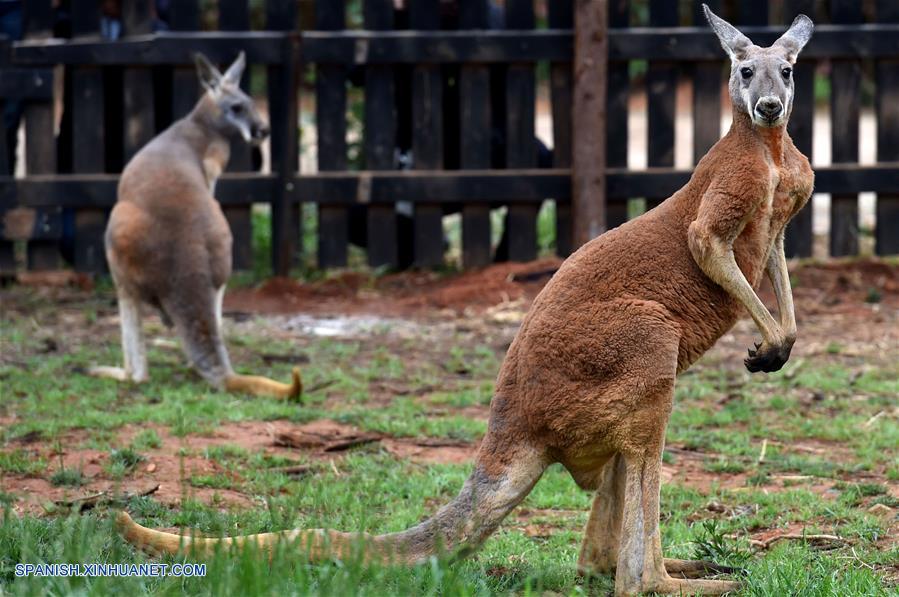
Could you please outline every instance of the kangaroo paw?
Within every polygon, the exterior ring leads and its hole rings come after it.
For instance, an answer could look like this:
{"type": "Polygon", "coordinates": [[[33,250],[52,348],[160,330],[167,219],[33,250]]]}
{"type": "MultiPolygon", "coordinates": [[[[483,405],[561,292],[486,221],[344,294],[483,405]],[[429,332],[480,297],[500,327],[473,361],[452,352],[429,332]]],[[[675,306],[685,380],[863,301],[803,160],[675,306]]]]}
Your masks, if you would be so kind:
{"type": "Polygon", "coordinates": [[[87,369],[87,374],[94,377],[113,379],[117,381],[139,383],[146,381],[146,378],[136,378],[131,374],[128,373],[124,368],[111,366],[94,366],[87,369]]]}

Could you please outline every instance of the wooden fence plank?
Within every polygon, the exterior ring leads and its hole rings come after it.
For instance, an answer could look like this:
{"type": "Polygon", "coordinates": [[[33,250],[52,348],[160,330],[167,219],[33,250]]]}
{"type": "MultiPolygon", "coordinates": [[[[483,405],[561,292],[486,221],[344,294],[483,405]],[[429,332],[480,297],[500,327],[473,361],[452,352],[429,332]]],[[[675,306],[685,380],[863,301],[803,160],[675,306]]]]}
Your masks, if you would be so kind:
{"type": "MultiPolygon", "coordinates": [[[[299,209],[289,198],[293,185],[292,181],[298,166],[298,98],[297,93],[299,73],[301,66],[299,41],[284,39],[284,61],[280,64],[267,66],[267,86],[271,135],[271,158],[272,170],[278,172],[278,182],[272,202],[271,222],[272,240],[272,268],[276,275],[287,276],[298,257],[298,247],[303,244],[297,240],[301,233],[299,209]]],[[[266,27],[270,30],[288,31],[294,28],[296,20],[296,3],[279,0],[266,0],[266,27]]]]}
{"type": "MultiPolygon", "coordinates": [[[[808,59],[804,53],[794,66],[794,96],[792,112],[788,126],[788,131],[798,149],[812,161],[813,155],[812,135],[815,104],[814,93],[815,61],[808,59]]],[[[812,255],[813,243],[813,231],[812,224],[813,206],[811,200],[791,221],[785,235],[785,251],[788,257],[808,257],[812,255]]],[[[784,0],[784,25],[791,23],[795,16],[801,13],[814,16],[814,0],[784,0]]]]}
{"type": "MultiPolygon", "coordinates": [[[[439,67],[432,65],[418,65],[413,68],[412,79],[412,149],[415,169],[438,169],[443,167],[443,141],[442,76],[439,67]]],[[[413,234],[414,262],[417,267],[433,267],[443,264],[443,248],[442,210],[440,206],[428,205],[415,205],[414,210],[414,229],[413,234]]],[[[410,27],[417,30],[428,31],[439,29],[440,0],[417,0],[409,5],[410,27]]]]}
{"type": "MultiPolygon", "coordinates": [[[[105,170],[105,107],[103,72],[97,65],[74,66],[71,73],[72,83],[72,168],[74,173],[99,173],[105,170]]],[[[74,266],[77,271],[99,273],[105,270],[105,254],[103,236],[105,230],[106,214],[104,210],[85,208],[75,211],[74,266]]],[[[99,6],[94,0],[72,0],[72,36],[90,36],[99,34],[99,6]]]]}
{"type": "MultiPolygon", "coordinates": [[[[697,62],[693,67],[693,161],[695,165],[720,138],[721,100],[721,95],[723,71],[722,59],[697,62]]],[[[698,26],[706,25],[706,20],[701,3],[697,3],[693,15],[693,25],[698,26]]],[[[720,14],[721,0],[710,0],[706,2],[714,13],[720,14]]]]}
{"type": "MultiPolygon", "coordinates": [[[[831,129],[832,159],[833,163],[858,162],[859,123],[861,94],[861,64],[858,60],[841,59],[832,61],[831,86],[831,129]]],[[[831,198],[831,216],[830,255],[835,256],[857,255],[858,251],[858,194],[833,194],[831,198]]],[[[836,23],[862,23],[861,4],[855,0],[831,0],[831,18],[836,23]]]]}
{"type": "MultiPolygon", "coordinates": [[[[147,66],[126,68],[123,76],[124,98],[124,114],[125,120],[123,145],[125,163],[155,135],[153,76],[151,69],[147,66]]],[[[151,0],[123,0],[122,7],[123,34],[126,36],[148,34],[152,31],[151,0]]]]}
{"type": "MultiPolygon", "coordinates": [[[[652,60],[648,64],[646,78],[648,112],[647,117],[647,163],[649,167],[670,167],[674,166],[675,118],[675,107],[678,67],[676,63],[669,60],[652,60]]],[[[667,0],[649,0],[649,19],[651,27],[673,27],[678,25],[678,3],[667,0]]],[[[647,196],[647,209],[653,208],[667,197],[663,195],[647,196]]]]}
{"type": "MultiPolygon", "coordinates": [[[[5,115],[6,101],[0,92],[0,179],[10,177],[14,172],[13,163],[15,156],[10,157],[7,140],[7,132],[5,124],[5,115]]],[[[0,278],[14,273],[16,269],[15,247],[13,242],[6,240],[0,239],[0,278]]],[[[0,47],[0,79],[2,79],[8,68],[8,49],[4,42],[0,47]]],[[[0,202],[0,227],[5,228],[4,222],[6,217],[8,206],[0,202]]]]}
{"type": "MultiPolygon", "coordinates": [[[[899,161],[899,57],[877,60],[875,66],[876,86],[875,99],[877,118],[877,161],[899,161]]],[[[877,198],[876,211],[875,250],[878,255],[892,255],[899,254],[899,194],[879,194],[877,198]]],[[[878,23],[899,23],[899,4],[892,0],[879,0],[876,6],[878,23]]]]}
{"type": "MultiPolygon", "coordinates": [[[[608,84],[606,114],[606,167],[626,167],[628,154],[628,123],[630,84],[629,67],[628,61],[610,61],[608,65],[608,84]]],[[[609,27],[609,36],[614,33],[613,28],[623,29],[629,27],[629,2],[625,0],[610,0],[609,27]]],[[[627,222],[628,212],[627,203],[616,202],[606,205],[606,225],[609,230],[627,222]]]]}
{"type": "MultiPolygon", "coordinates": [[[[318,167],[320,171],[346,170],[347,164],[346,122],[346,69],[343,65],[319,64],[316,71],[316,114],[318,149],[318,167]]],[[[348,225],[347,210],[342,207],[321,205],[318,212],[318,263],[321,268],[342,267],[347,264],[348,225]]],[[[316,0],[316,28],[320,30],[342,30],[345,26],[344,3],[331,0],[316,0]]]]}
{"type": "MultiPolygon", "coordinates": [[[[391,170],[394,166],[394,153],[396,145],[396,113],[394,69],[387,65],[373,65],[366,68],[365,80],[364,151],[366,168],[370,170],[391,170]]],[[[372,205],[367,208],[367,234],[368,264],[373,267],[385,266],[393,268],[398,266],[397,219],[395,205],[372,205]]],[[[370,30],[391,30],[394,25],[392,0],[365,0],[363,7],[365,29],[370,30]]]]}
{"type": "MultiPolygon", "coordinates": [[[[192,65],[188,66],[177,65],[173,68],[172,79],[172,115],[174,119],[179,119],[185,116],[193,109],[199,97],[200,89],[197,76],[192,65]]],[[[199,0],[178,0],[170,6],[170,26],[173,31],[196,31],[200,28],[199,7],[199,0]]]]}
{"type": "MultiPolygon", "coordinates": [[[[26,104],[24,113],[26,138],[25,153],[25,162],[26,174],[48,174],[56,172],[56,144],[54,133],[53,94],[41,101],[31,100],[26,104]]],[[[28,0],[24,6],[25,13],[26,39],[45,39],[52,36],[53,14],[50,0],[28,0]]],[[[43,270],[58,269],[62,262],[58,240],[38,240],[27,243],[27,267],[31,270],[43,270]]],[[[61,220],[62,210],[58,207],[48,207],[36,210],[36,226],[47,226],[48,222],[61,220]]],[[[43,84],[47,87],[53,88],[52,78],[43,84]]]]}
{"type": "MultiPolygon", "coordinates": [[[[572,133],[571,110],[573,103],[573,64],[570,59],[563,61],[554,61],[550,63],[550,75],[553,133],[553,166],[557,168],[570,168],[572,163],[572,133]]],[[[573,228],[570,199],[566,197],[554,197],[556,204],[556,254],[566,258],[573,250],[572,234],[573,228]]],[[[548,24],[551,29],[571,29],[573,25],[574,0],[562,2],[548,2],[548,24]]],[[[619,4],[624,0],[613,0],[613,4],[619,4]]]]}
{"type": "Polygon", "coordinates": [[[578,247],[603,233],[606,228],[606,190],[605,179],[606,159],[605,152],[607,140],[605,135],[607,80],[607,49],[608,9],[607,2],[595,2],[591,0],[576,0],[575,11],[574,102],[573,106],[572,191],[573,243],[578,247]]]}
{"type": "MultiPolygon", "coordinates": [[[[443,203],[461,203],[475,195],[494,205],[517,202],[538,203],[548,197],[569,197],[571,192],[570,169],[555,169],[492,170],[370,171],[366,172],[338,171],[296,176],[293,180],[292,202],[305,201],[344,206],[360,203],[393,203],[397,201],[438,204],[443,203]]],[[[18,198],[18,204],[29,207],[60,206],[110,207],[114,203],[118,176],[113,174],[83,175],[37,175],[18,180],[0,179],[0,202],[10,203],[18,198]]],[[[899,162],[883,162],[874,165],[840,164],[816,168],[816,189],[823,193],[875,192],[894,195],[899,193],[899,162]]],[[[607,196],[610,201],[624,200],[634,195],[644,196],[658,190],[670,195],[685,184],[693,173],[688,169],[661,168],[635,171],[624,168],[609,168],[607,174],[607,196]]],[[[253,173],[233,173],[222,176],[217,186],[220,203],[242,205],[272,201],[276,176],[253,173]]]]}
{"type": "MultiPolygon", "coordinates": [[[[460,164],[463,169],[489,169],[491,165],[491,136],[492,124],[489,69],[486,65],[463,65],[460,70],[459,88],[460,104],[460,164]]],[[[488,265],[491,259],[491,234],[490,207],[488,203],[471,201],[464,204],[462,210],[462,261],[464,268],[488,265]]],[[[460,0],[460,15],[459,28],[466,30],[488,28],[488,8],[486,0],[460,0]]]]}
{"type": "MultiPolygon", "coordinates": [[[[232,253],[234,270],[246,270],[253,267],[253,254],[252,211],[251,207],[241,207],[229,206],[222,209],[229,224],[233,239],[232,253]]],[[[219,3],[219,28],[223,31],[245,31],[250,29],[248,0],[228,0],[219,3]]],[[[231,144],[231,152],[227,170],[233,172],[249,171],[253,170],[252,149],[243,139],[234,139],[231,144]]],[[[241,82],[241,87],[249,93],[250,83],[250,65],[249,60],[241,82]]],[[[239,51],[235,50],[231,60],[235,59],[239,51]]],[[[223,69],[228,64],[222,64],[223,69]]]]}
{"type": "MultiPolygon", "coordinates": [[[[511,63],[506,70],[506,168],[530,168],[536,166],[535,119],[536,91],[534,65],[527,63],[511,63]]],[[[530,261],[537,257],[537,224],[538,206],[511,204],[508,209],[507,219],[509,246],[509,260],[514,261],[530,261]]],[[[506,28],[519,30],[532,29],[536,26],[533,0],[506,0],[506,28]]]]}

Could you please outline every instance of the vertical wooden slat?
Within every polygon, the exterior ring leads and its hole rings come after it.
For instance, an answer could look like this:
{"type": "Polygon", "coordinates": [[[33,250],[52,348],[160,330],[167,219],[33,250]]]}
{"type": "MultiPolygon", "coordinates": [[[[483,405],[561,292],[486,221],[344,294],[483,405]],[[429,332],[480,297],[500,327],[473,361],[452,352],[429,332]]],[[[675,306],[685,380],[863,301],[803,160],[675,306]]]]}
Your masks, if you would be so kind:
{"type": "MultiPolygon", "coordinates": [[[[25,169],[27,174],[53,174],[57,167],[52,100],[44,101],[30,100],[25,107],[25,169]]],[[[53,16],[51,0],[29,0],[24,4],[25,20],[25,36],[28,40],[52,37],[53,16]]],[[[28,241],[27,250],[27,265],[30,270],[43,270],[56,269],[61,266],[62,260],[57,241],[28,241]]],[[[36,212],[38,226],[53,220],[60,220],[62,211],[58,208],[39,208],[36,212]]]]}
{"type": "MultiPolygon", "coordinates": [[[[794,66],[794,95],[792,112],[788,126],[788,131],[798,149],[811,160],[813,155],[812,137],[814,113],[814,88],[815,62],[800,55],[798,61],[794,66]]],[[[812,225],[813,207],[811,201],[792,219],[786,231],[785,244],[785,251],[788,257],[808,257],[812,255],[813,245],[813,229],[812,225]]],[[[814,0],[784,0],[784,24],[789,25],[796,16],[801,13],[814,17],[814,0]]]]}
{"type": "MultiPolygon", "coordinates": [[[[292,180],[296,170],[298,156],[297,121],[298,99],[297,95],[298,75],[300,69],[299,42],[295,39],[285,39],[283,43],[283,63],[269,66],[267,70],[267,86],[271,135],[271,159],[272,169],[278,172],[278,188],[272,202],[271,226],[272,230],[272,268],[276,275],[287,276],[297,257],[297,237],[300,233],[298,206],[291,202],[292,180]]],[[[266,0],[266,26],[268,30],[291,31],[296,21],[296,3],[279,0],[266,0]]]]}
{"type": "MultiPolygon", "coordinates": [[[[831,88],[831,129],[832,159],[834,163],[858,162],[861,66],[860,61],[853,59],[834,59],[832,63],[831,88]]],[[[858,194],[833,194],[831,200],[831,220],[830,253],[833,257],[858,254],[858,194]]],[[[855,0],[831,0],[832,22],[846,24],[862,22],[861,4],[855,0]]]]}
{"type": "MultiPolygon", "coordinates": [[[[12,162],[15,156],[10,157],[7,145],[7,133],[5,125],[5,100],[0,96],[0,181],[14,174],[12,162]]],[[[0,239],[0,278],[9,274],[14,274],[16,267],[14,242],[0,239]]],[[[0,77],[4,76],[1,69],[8,63],[8,55],[6,43],[0,45],[0,77]]],[[[14,207],[14,203],[10,205],[0,199],[0,231],[3,227],[3,220],[7,210],[14,207]]]]}
{"type": "MultiPolygon", "coordinates": [[[[366,68],[365,85],[364,147],[366,170],[391,170],[394,165],[394,150],[396,146],[396,124],[394,69],[389,65],[371,65],[366,68]]],[[[367,234],[368,264],[373,267],[387,266],[393,268],[398,265],[397,220],[395,207],[391,204],[368,205],[367,214],[367,234]]],[[[364,0],[364,25],[367,30],[391,30],[394,25],[392,0],[364,0]]]]}
{"type": "MultiPolygon", "coordinates": [[[[197,75],[192,66],[175,66],[172,75],[172,115],[174,119],[179,119],[189,114],[197,102],[200,91],[197,75]]],[[[178,0],[170,5],[170,28],[174,31],[195,31],[200,29],[199,8],[199,0],[178,0]]]]}
{"type": "MultiPolygon", "coordinates": [[[[415,169],[439,169],[443,167],[442,78],[440,68],[435,65],[417,65],[413,68],[412,81],[413,111],[413,133],[412,144],[414,165],[415,169]]],[[[414,264],[419,267],[432,267],[443,264],[442,208],[437,205],[420,204],[414,206],[414,264]]],[[[417,0],[409,5],[410,28],[418,30],[435,30],[439,28],[440,0],[417,0]]]]}
{"type": "MultiPolygon", "coordinates": [[[[572,123],[571,114],[573,103],[573,61],[550,63],[550,75],[553,133],[553,166],[557,168],[570,168],[572,163],[572,123]]],[[[571,197],[556,197],[556,254],[561,257],[567,257],[573,250],[572,234],[573,230],[571,197]]],[[[559,2],[548,2],[548,24],[551,29],[572,29],[574,25],[574,0],[559,2]]]]}
{"type": "MultiPolygon", "coordinates": [[[[672,167],[674,163],[675,120],[675,107],[678,67],[676,62],[660,60],[649,60],[646,78],[648,105],[647,129],[648,133],[647,148],[647,163],[649,167],[672,167]]],[[[678,3],[670,0],[649,0],[649,18],[651,27],[671,27],[678,25],[678,3]]],[[[647,197],[647,208],[649,209],[659,204],[666,197],[647,197]]]]}
{"type": "MultiPolygon", "coordinates": [[[[535,119],[535,106],[536,98],[534,65],[526,63],[511,63],[506,71],[506,167],[511,168],[532,168],[536,166],[535,119]]],[[[536,224],[539,207],[535,205],[514,204],[509,205],[507,222],[509,243],[509,259],[513,261],[527,261],[535,259],[537,254],[537,241],[536,224]]],[[[532,29],[536,26],[533,0],[506,0],[506,28],[519,30],[532,29]]]]}
{"type": "MultiPolygon", "coordinates": [[[[74,173],[102,173],[105,168],[105,138],[103,74],[100,68],[93,66],[77,66],[72,69],[73,114],[72,119],[72,167],[74,173]]],[[[97,273],[105,270],[105,255],[103,239],[106,215],[103,209],[81,208],[75,212],[74,267],[79,271],[97,273]]],[[[74,37],[98,35],[99,30],[99,6],[95,0],[72,0],[72,31],[74,37]]]]}
{"type": "MultiPolygon", "coordinates": [[[[155,132],[154,109],[154,97],[152,71],[148,66],[126,68],[123,75],[124,91],[124,114],[125,120],[123,146],[126,162],[153,137],[155,132]]],[[[122,7],[123,11],[123,32],[125,36],[147,34],[152,31],[151,0],[124,0],[122,7]]]]}
{"type": "MultiPolygon", "coordinates": [[[[626,168],[628,155],[628,124],[630,83],[629,78],[629,65],[627,61],[615,61],[608,64],[608,81],[606,115],[606,163],[608,167],[626,168]]],[[[629,0],[609,0],[609,28],[627,28],[629,24],[629,0]]],[[[606,227],[610,229],[618,226],[627,221],[628,211],[627,201],[606,202],[606,227]]]]}
{"type": "MultiPolygon", "coordinates": [[[[694,164],[698,162],[718,140],[720,136],[722,73],[722,59],[711,61],[698,61],[693,66],[693,81],[694,85],[693,98],[693,152],[694,164]]],[[[697,3],[693,14],[694,26],[701,27],[707,27],[707,21],[703,12],[701,3],[697,3]]],[[[720,14],[720,0],[708,0],[706,3],[713,12],[720,14]]]]}
{"type": "MultiPolygon", "coordinates": [[[[463,65],[460,70],[459,91],[461,109],[460,120],[460,164],[463,169],[489,169],[491,157],[491,123],[489,71],[486,65],[463,65]]],[[[491,258],[490,206],[485,202],[468,202],[462,208],[462,260],[464,268],[487,265],[491,258]]],[[[488,8],[486,0],[460,0],[459,29],[486,29],[488,25],[488,8]]]]}
{"type": "MultiPolygon", "coordinates": [[[[877,161],[899,161],[899,57],[878,59],[875,65],[876,87],[875,98],[877,117],[877,161]]],[[[878,255],[892,255],[899,254],[899,195],[878,194],[876,208],[875,250],[878,255]]],[[[894,0],[877,0],[877,23],[899,23],[899,4],[894,0]]]]}
{"type": "MultiPolygon", "coordinates": [[[[346,119],[346,69],[343,65],[319,64],[316,71],[316,108],[318,159],[319,171],[344,170],[347,165],[346,119]]],[[[318,264],[323,268],[346,266],[347,261],[348,223],[346,207],[319,204],[318,243],[318,264]]],[[[316,28],[320,30],[339,30],[345,27],[344,2],[329,0],[316,0],[316,28]]]]}
{"type": "MultiPolygon", "coordinates": [[[[252,267],[253,260],[252,237],[252,213],[251,206],[223,206],[223,212],[229,224],[233,238],[232,257],[234,270],[245,270],[252,267]]],[[[223,31],[245,31],[250,29],[248,0],[228,0],[219,2],[219,28],[223,31]]],[[[243,139],[235,138],[231,144],[231,151],[227,171],[240,172],[252,170],[252,149],[243,139]]],[[[248,63],[240,86],[249,93],[250,81],[250,66],[248,63]]],[[[235,59],[238,53],[234,51],[235,59]]],[[[223,69],[228,65],[222,65],[223,69]]]]}
{"type": "Polygon", "coordinates": [[[605,212],[606,202],[605,169],[606,160],[605,109],[607,89],[608,21],[608,7],[606,1],[576,0],[575,5],[574,99],[573,107],[572,192],[573,242],[577,247],[604,233],[606,226],[605,212]]]}

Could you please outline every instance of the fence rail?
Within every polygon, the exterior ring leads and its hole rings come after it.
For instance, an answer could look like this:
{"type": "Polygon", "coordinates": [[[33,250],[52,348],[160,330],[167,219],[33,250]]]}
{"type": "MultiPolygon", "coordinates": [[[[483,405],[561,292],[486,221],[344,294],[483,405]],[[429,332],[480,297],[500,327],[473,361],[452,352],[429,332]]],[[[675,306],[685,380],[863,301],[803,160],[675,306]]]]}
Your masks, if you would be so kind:
{"type": "MultiPolygon", "coordinates": [[[[252,204],[271,205],[272,259],[275,273],[286,273],[297,257],[301,204],[318,204],[317,258],[321,268],[346,265],[349,244],[363,240],[371,266],[438,265],[444,261],[442,218],[447,211],[461,211],[463,265],[481,266],[493,259],[490,210],[508,206],[504,258],[529,259],[537,255],[537,213],[547,197],[556,200],[556,252],[564,256],[572,250],[572,135],[581,117],[572,110],[577,82],[572,74],[575,28],[573,2],[548,2],[539,14],[549,28],[540,28],[532,0],[505,0],[504,28],[495,30],[487,0],[461,0],[449,30],[438,0],[414,0],[407,11],[396,11],[391,0],[363,0],[363,30],[348,30],[345,2],[315,0],[315,17],[297,30],[297,2],[269,0],[264,5],[266,30],[251,30],[248,1],[220,2],[217,31],[200,31],[199,0],[178,0],[167,17],[170,31],[152,33],[150,0],[126,1],[120,40],[101,40],[99,12],[94,0],[72,0],[71,38],[50,38],[54,15],[50,0],[26,0],[26,38],[14,44],[0,37],[0,102],[23,101],[26,138],[24,179],[4,175],[12,161],[5,134],[0,135],[0,273],[16,269],[14,242],[25,242],[29,269],[58,268],[64,259],[83,271],[103,270],[102,232],[123,163],[159,130],[191,108],[198,92],[191,64],[197,51],[222,64],[244,49],[250,64],[265,65],[271,125],[271,174],[258,173],[248,147],[234,146],[230,168],[215,190],[234,233],[235,267],[249,268],[254,258],[252,204]],[[307,66],[314,66],[318,173],[298,173],[298,86],[307,66]],[[535,142],[537,64],[548,62],[553,141],[551,165],[541,162],[535,142]],[[363,171],[351,164],[347,105],[362,100],[360,156],[363,171]],[[63,98],[54,98],[54,66],[65,68],[63,98]],[[412,155],[411,170],[397,170],[397,155],[412,155]],[[53,100],[63,104],[63,120],[56,131],[53,100]],[[407,217],[395,209],[399,202],[411,206],[407,217]]],[[[799,149],[811,157],[815,69],[823,61],[831,66],[834,165],[816,169],[816,192],[832,193],[830,254],[845,255],[859,252],[858,192],[877,192],[875,248],[878,254],[899,254],[899,10],[890,0],[876,2],[876,22],[863,22],[860,2],[830,0],[830,23],[819,24],[796,69],[796,98],[789,130],[799,149]],[[873,165],[857,164],[863,65],[872,64],[879,161],[873,165]]],[[[693,85],[694,162],[718,139],[724,60],[719,43],[703,23],[698,1],[689,14],[696,26],[682,27],[677,2],[649,0],[646,26],[630,27],[633,17],[629,2],[609,1],[607,70],[604,226],[613,227],[628,219],[627,199],[641,197],[653,206],[685,183],[691,170],[674,168],[676,88],[684,77],[693,85]],[[628,170],[628,120],[632,90],[645,83],[647,95],[647,170],[628,170]],[[645,82],[629,74],[634,61],[646,61],[645,82]]],[[[761,46],[773,42],[785,28],[770,23],[768,1],[760,1],[751,11],[727,16],[761,46]]],[[[791,224],[787,241],[790,255],[812,254],[812,213],[808,207],[791,224]]],[[[784,14],[815,13],[813,0],[782,0],[784,14]]]]}

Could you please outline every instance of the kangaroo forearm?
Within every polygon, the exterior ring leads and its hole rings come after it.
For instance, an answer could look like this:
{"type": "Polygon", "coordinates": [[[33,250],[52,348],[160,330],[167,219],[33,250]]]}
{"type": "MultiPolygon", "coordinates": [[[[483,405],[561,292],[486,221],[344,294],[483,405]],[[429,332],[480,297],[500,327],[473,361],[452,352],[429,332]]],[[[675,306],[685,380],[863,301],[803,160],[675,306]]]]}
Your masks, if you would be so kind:
{"type": "Polygon", "coordinates": [[[752,317],[764,340],[770,343],[777,343],[784,335],[782,329],[759,298],[736,263],[732,248],[726,241],[712,237],[701,241],[691,235],[690,249],[697,264],[707,276],[744,305],[752,317]]]}
{"type": "Polygon", "coordinates": [[[797,330],[792,292],[783,244],[783,236],[781,233],[775,243],[767,264],[766,271],[774,290],[780,316],[780,323],[786,336],[795,338],[797,330]]]}

